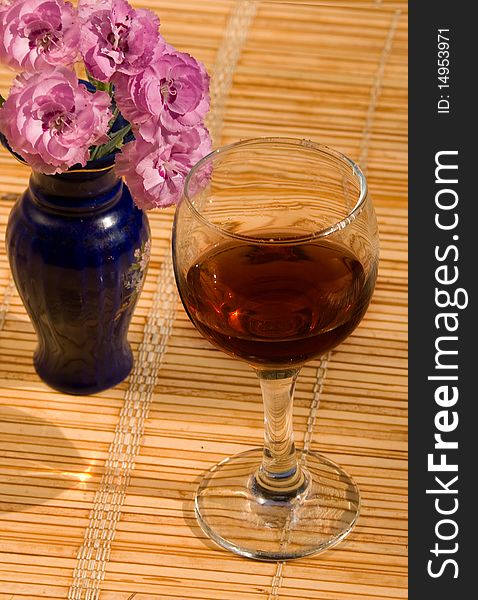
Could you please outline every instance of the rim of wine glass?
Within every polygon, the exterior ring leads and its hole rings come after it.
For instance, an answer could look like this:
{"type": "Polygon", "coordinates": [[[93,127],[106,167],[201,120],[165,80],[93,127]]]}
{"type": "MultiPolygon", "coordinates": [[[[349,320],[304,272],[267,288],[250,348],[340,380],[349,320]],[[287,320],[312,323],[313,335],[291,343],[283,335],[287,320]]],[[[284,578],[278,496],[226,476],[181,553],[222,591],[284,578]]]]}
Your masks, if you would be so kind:
{"type": "Polygon", "coordinates": [[[183,196],[189,208],[198,219],[224,236],[245,241],[254,241],[254,243],[281,244],[288,243],[292,240],[296,242],[306,242],[314,239],[326,237],[350,225],[360,214],[363,210],[368,196],[368,185],[364,174],[360,167],[351,159],[344,154],[328,146],[303,138],[281,137],[257,137],[243,140],[226,145],[214,150],[197,162],[190,171],[186,179],[183,196]],[[351,167],[353,174],[357,177],[360,184],[360,192],[357,200],[351,211],[344,217],[331,226],[304,236],[294,236],[289,238],[273,239],[268,237],[263,240],[259,238],[231,232],[211,222],[195,207],[189,194],[189,187],[192,177],[205,163],[212,162],[218,157],[240,147],[269,144],[271,143],[306,148],[332,157],[351,167]]]}

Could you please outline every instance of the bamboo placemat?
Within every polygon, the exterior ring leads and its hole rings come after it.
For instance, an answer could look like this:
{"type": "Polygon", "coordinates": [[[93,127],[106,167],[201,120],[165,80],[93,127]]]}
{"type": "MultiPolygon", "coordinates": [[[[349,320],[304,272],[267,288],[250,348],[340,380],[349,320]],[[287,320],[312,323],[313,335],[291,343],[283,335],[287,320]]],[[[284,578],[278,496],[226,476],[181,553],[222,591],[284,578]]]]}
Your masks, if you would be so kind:
{"type": "MultiPolygon", "coordinates": [[[[293,135],[314,139],[347,153],[366,169],[380,224],[381,260],[378,284],[370,310],[358,329],[328,360],[306,365],[297,385],[295,419],[298,442],[319,450],[344,466],[357,480],[364,500],[359,524],[344,544],[316,557],[278,564],[249,561],[225,552],[206,540],[195,523],[191,499],[200,474],[223,457],[261,444],[262,418],[258,384],[249,368],[215,351],[195,331],[179,305],[169,266],[169,244],[172,210],[150,213],[153,236],[152,263],[129,336],[137,358],[134,373],[125,383],[96,396],[77,398],[54,392],[38,380],[31,363],[36,338],[11,281],[3,246],[0,255],[0,600],[77,599],[126,600],[135,592],[135,600],[186,599],[265,600],[386,600],[407,597],[407,462],[406,357],[407,293],[406,142],[407,74],[406,64],[407,20],[405,1],[253,2],[229,0],[149,0],[133,4],[153,8],[161,17],[163,34],[174,44],[202,59],[213,74],[213,109],[209,123],[218,144],[260,135],[293,135]]],[[[0,154],[0,233],[2,237],[13,200],[26,186],[29,172],[4,152],[0,154]]],[[[0,91],[4,91],[12,75],[0,70],[0,91]]]]}

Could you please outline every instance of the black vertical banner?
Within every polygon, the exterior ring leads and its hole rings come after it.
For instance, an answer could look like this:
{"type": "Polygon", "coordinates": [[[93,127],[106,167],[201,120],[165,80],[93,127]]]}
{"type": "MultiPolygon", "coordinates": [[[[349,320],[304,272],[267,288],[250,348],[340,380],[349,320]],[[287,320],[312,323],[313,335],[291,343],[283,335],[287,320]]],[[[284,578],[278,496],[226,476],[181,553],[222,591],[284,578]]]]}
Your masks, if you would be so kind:
{"type": "Polygon", "coordinates": [[[478,332],[476,276],[478,261],[478,152],[478,99],[475,92],[476,87],[478,29],[470,8],[472,4],[463,0],[425,2],[421,0],[411,0],[409,24],[410,42],[409,56],[410,78],[409,205],[410,357],[409,368],[410,382],[409,405],[410,411],[409,600],[428,598],[444,600],[473,597],[477,574],[475,541],[478,537],[478,454],[474,440],[478,440],[476,409],[478,398],[475,381],[478,377],[477,351],[472,343],[478,332]]]}

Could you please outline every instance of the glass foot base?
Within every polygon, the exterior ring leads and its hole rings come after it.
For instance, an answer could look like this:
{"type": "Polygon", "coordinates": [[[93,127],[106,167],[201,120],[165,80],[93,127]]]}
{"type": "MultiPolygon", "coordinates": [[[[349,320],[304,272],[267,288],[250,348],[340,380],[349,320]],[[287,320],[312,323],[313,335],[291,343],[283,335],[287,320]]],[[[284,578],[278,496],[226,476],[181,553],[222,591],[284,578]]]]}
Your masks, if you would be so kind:
{"type": "Polygon", "coordinates": [[[216,465],[206,474],[197,491],[195,502],[196,516],[203,531],[219,545],[242,556],[264,561],[282,561],[319,553],[339,543],[354,527],[360,511],[360,495],[356,484],[343,469],[320,454],[308,452],[302,455],[301,463],[308,483],[298,497],[283,497],[275,498],[257,487],[254,475],[261,464],[263,448],[248,451],[227,459],[216,465]]]}

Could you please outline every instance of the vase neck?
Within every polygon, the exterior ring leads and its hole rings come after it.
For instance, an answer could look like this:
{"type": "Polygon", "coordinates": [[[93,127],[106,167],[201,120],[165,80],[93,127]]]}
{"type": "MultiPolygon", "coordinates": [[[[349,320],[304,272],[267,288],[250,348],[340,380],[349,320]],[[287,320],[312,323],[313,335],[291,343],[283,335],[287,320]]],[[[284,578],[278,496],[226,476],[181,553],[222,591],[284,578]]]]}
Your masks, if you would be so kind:
{"type": "Polygon", "coordinates": [[[33,199],[37,203],[47,209],[71,212],[86,212],[107,208],[116,202],[121,196],[123,183],[121,178],[117,175],[113,165],[109,168],[100,170],[91,170],[87,169],[63,173],[56,175],[47,175],[33,171],[30,180],[29,189],[33,199]]]}

